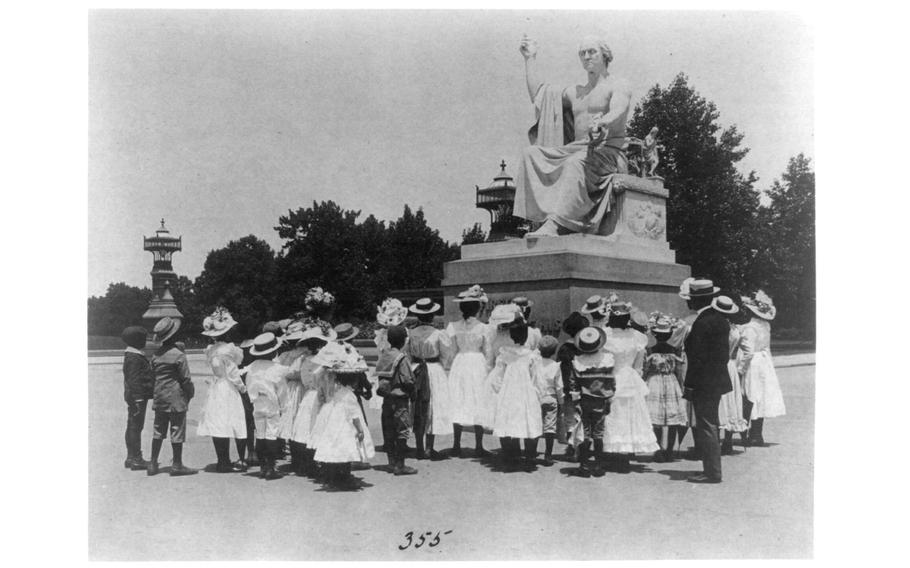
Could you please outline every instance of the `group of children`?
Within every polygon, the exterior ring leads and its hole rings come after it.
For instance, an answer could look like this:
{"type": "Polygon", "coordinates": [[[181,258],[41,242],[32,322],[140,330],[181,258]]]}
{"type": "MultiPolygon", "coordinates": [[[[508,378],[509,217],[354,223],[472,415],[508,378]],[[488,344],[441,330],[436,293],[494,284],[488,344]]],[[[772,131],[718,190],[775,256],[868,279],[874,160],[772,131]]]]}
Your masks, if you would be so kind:
{"type": "MultiPolygon", "coordinates": [[[[681,395],[687,360],[682,346],[694,316],[681,320],[656,312],[646,316],[614,295],[594,296],[562,322],[565,342],[541,333],[529,320],[533,302],[522,296],[493,308],[486,324],[477,319],[489,299],[480,287],[475,285],[454,298],[462,316],[440,330],[433,324],[441,306],[425,297],[408,307],[391,298],[378,307],[376,341],[379,355],[373,375],[351,341],[360,332],[355,326],[329,324],[335,298],[318,287],[308,291],[304,311],[287,320],[267,323],[258,337],[235,344],[236,322],[225,308],[217,308],[203,323],[203,334],[213,339],[204,354],[213,372],[197,434],[212,437],[217,460],[215,472],[245,471],[258,462],[261,478],[280,479],[276,464],[289,448],[291,470],[299,475],[343,485],[357,482],[350,471],[368,468],[375,451],[364,410],[364,400],[381,411],[383,442],[390,472],[398,476],[418,473],[404,463],[413,431],[417,459],[447,459],[434,445],[438,435],[454,435],[449,456],[460,457],[465,427],[475,434],[475,457],[489,457],[482,441],[487,433],[499,438],[502,462],[507,469],[554,465],[554,442],[558,439],[567,444],[565,459],[579,463],[573,474],[583,477],[604,475],[607,454],[615,456],[619,472],[629,472],[631,455],[652,454],[657,462],[675,460],[674,448],[693,424],[692,408],[681,395]],[[235,440],[239,460],[230,462],[230,438],[235,440]],[[538,462],[538,439],[545,440],[543,460],[538,462]],[[407,317],[417,318],[417,326],[404,327],[407,317]]],[[[142,355],[146,331],[129,327],[122,335],[128,346],[124,361],[125,398],[128,406],[126,467],[158,474],[158,456],[169,425],[173,452],[172,476],[197,473],[181,463],[186,411],[193,389],[185,354],[174,342],[181,321],[164,318],[153,329],[159,347],[150,362],[142,355]],[[147,399],[154,398],[155,421],[151,461],[143,461],[140,438],[147,399]]],[[[742,433],[743,443],[762,444],[762,420],[785,412],[769,349],[773,302],[760,291],[754,298],[716,298],[711,307],[730,318],[730,376],[734,389],[722,398],[719,413],[724,434],[723,452],[732,453],[732,434],[742,433]]],[[[688,280],[680,288],[680,297],[687,298],[688,280]]]]}

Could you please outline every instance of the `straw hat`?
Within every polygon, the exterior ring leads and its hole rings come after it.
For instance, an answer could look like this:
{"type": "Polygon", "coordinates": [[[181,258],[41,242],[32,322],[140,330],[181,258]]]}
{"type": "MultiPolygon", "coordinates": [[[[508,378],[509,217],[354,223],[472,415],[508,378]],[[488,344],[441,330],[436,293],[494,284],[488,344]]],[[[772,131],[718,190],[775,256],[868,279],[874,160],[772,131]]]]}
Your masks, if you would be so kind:
{"type": "Polygon", "coordinates": [[[430,314],[435,313],[441,309],[440,304],[434,302],[429,298],[425,297],[419,299],[412,305],[408,309],[409,312],[416,314],[430,314]]]}
{"type": "Polygon", "coordinates": [[[522,310],[519,305],[512,303],[496,305],[490,315],[488,321],[489,325],[498,329],[512,324],[518,319],[523,320],[522,310]]]}
{"type": "Polygon", "coordinates": [[[711,307],[715,310],[724,314],[734,314],[740,311],[738,307],[730,297],[726,296],[717,296],[712,300],[711,307]]]}
{"type": "Polygon", "coordinates": [[[600,350],[604,345],[606,341],[606,333],[601,327],[586,327],[579,332],[575,338],[575,344],[578,350],[583,353],[594,353],[600,350]]]}
{"type": "Polygon", "coordinates": [[[202,334],[211,337],[216,337],[222,335],[227,332],[237,324],[228,310],[220,306],[215,308],[213,312],[203,320],[203,329],[202,334]]]}
{"type": "Polygon", "coordinates": [[[669,318],[662,317],[658,318],[651,328],[652,333],[656,334],[659,333],[672,333],[673,329],[672,322],[669,318]]]}
{"type": "Polygon", "coordinates": [[[254,340],[252,339],[245,339],[239,345],[240,349],[248,349],[252,347],[253,345],[254,340]]]}
{"type": "Polygon", "coordinates": [[[583,314],[589,314],[597,312],[601,312],[604,306],[604,299],[599,295],[593,295],[588,298],[585,303],[579,311],[583,314]]]}
{"type": "Polygon", "coordinates": [[[631,313],[632,307],[631,303],[627,302],[623,302],[615,301],[610,304],[610,312],[616,315],[626,315],[631,313]]]}
{"type": "Polygon", "coordinates": [[[179,330],[181,326],[181,320],[166,316],[157,322],[153,330],[155,341],[161,343],[174,336],[179,330]]]}
{"type": "Polygon", "coordinates": [[[336,341],[347,342],[355,338],[359,334],[360,330],[359,328],[349,323],[342,323],[334,327],[333,331],[336,333],[336,341]]]}
{"type": "Polygon", "coordinates": [[[401,324],[407,316],[408,312],[400,300],[393,298],[388,298],[383,301],[382,305],[377,307],[377,323],[385,327],[389,327],[401,324]]]}
{"type": "Polygon", "coordinates": [[[296,341],[302,338],[305,330],[307,326],[301,321],[292,321],[286,328],[283,336],[282,336],[285,341],[296,341]]]}
{"type": "Polygon", "coordinates": [[[524,296],[519,296],[511,299],[511,303],[519,306],[523,309],[533,307],[534,303],[533,301],[524,296]]]}
{"type": "Polygon", "coordinates": [[[715,286],[712,280],[706,279],[695,279],[689,283],[689,287],[688,294],[689,298],[704,297],[709,297],[713,296],[720,291],[720,288],[715,286]]]}
{"type": "Polygon", "coordinates": [[[306,328],[302,333],[297,341],[297,345],[307,344],[314,340],[318,340],[323,343],[327,343],[337,339],[337,334],[335,330],[330,328],[326,330],[317,325],[313,325],[306,328]]]}
{"type": "Polygon", "coordinates": [[[743,305],[751,311],[757,317],[770,321],[774,319],[776,315],[776,309],[771,298],[763,291],[758,290],[753,298],[742,296],[743,305]]]}
{"type": "Polygon", "coordinates": [[[680,285],[680,289],[678,294],[682,299],[686,300],[690,299],[689,293],[691,281],[692,283],[696,278],[689,277],[684,280],[680,285]]]}
{"type": "Polygon", "coordinates": [[[254,339],[250,354],[254,356],[262,356],[277,351],[281,346],[283,342],[281,338],[270,332],[266,332],[261,334],[254,339]]]}
{"type": "Polygon", "coordinates": [[[487,303],[488,298],[482,288],[478,285],[474,285],[466,290],[458,294],[458,296],[452,300],[457,303],[466,302],[472,302],[487,303]]]}

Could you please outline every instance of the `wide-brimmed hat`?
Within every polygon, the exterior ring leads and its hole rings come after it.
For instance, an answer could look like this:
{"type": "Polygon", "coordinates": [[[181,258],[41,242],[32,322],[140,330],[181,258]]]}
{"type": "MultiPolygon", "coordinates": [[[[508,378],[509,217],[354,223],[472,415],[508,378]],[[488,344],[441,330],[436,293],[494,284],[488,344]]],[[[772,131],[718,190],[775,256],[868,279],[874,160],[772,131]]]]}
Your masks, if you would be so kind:
{"type": "Polygon", "coordinates": [[[181,326],[181,320],[166,316],[157,322],[153,330],[155,341],[161,343],[174,336],[179,330],[181,326]]]}
{"type": "Polygon", "coordinates": [[[686,300],[690,299],[689,293],[690,289],[690,285],[696,278],[689,277],[684,280],[680,285],[680,289],[678,294],[682,299],[686,300]]]}
{"type": "Polygon", "coordinates": [[[487,303],[488,298],[482,288],[478,285],[474,285],[459,294],[452,300],[457,303],[466,302],[472,302],[487,303]]]}
{"type": "Polygon", "coordinates": [[[283,342],[282,338],[275,335],[274,333],[268,332],[258,335],[253,341],[253,345],[249,353],[254,356],[260,356],[269,354],[276,351],[282,346],[283,342]]]}
{"type": "Polygon", "coordinates": [[[713,298],[711,305],[712,308],[717,311],[724,314],[734,314],[739,312],[739,308],[730,297],[721,295],[713,298]]]}
{"type": "Polygon", "coordinates": [[[533,301],[524,296],[519,296],[511,299],[511,303],[519,306],[524,309],[525,308],[529,308],[535,305],[533,301]]]}
{"type": "Polygon", "coordinates": [[[432,314],[440,310],[441,306],[429,298],[425,297],[419,299],[407,309],[408,311],[415,314],[432,314]]]}
{"type": "Polygon", "coordinates": [[[387,298],[381,305],[377,307],[377,323],[385,327],[395,326],[401,324],[407,316],[408,312],[400,300],[393,298],[387,298]]]}
{"type": "Polygon", "coordinates": [[[599,295],[593,295],[588,298],[585,302],[585,304],[581,307],[580,312],[583,314],[589,314],[597,312],[602,312],[604,305],[604,299],[599,295]]]}
{"type": "Polygon", "coordinates": [[[317,364],[330,369],[334,372],[339,374],[352,373],[363,373],[367,371],[368,367],[364,359],[351,345],[334,342],[330,342],[320,349],[312,361],[317,364]]]}
{"type": "Polygon", "coordinates": [[[202,334],[211,337],[216,337],[222,335],[227,332],[237,324],[230,313],[226,308],[220,306],[215,308],[213,312],[203,320],[203,329],[202,334]]]}
{"type": "Polygon", "coordinates": [[[245,339],[239,344],[240,349],[248,349],[252,347],[254,343],[254,339],[245,339]]]}
{"type": "Polygon", "coordinates": [[[489,325],[498,329],[502,327],[509,326],[519,320],[524,321],[521,308],[519,305],[512,303],[496,305],[490,315],[488,321],[489,325]]]}
{"type": "Polygon", "coordinates": [[[334,333],[335,331],[337,341],[347,342],[355,338],[359,334],[360,330],[359,328],[349,323],[341,323],[333,328],[334,333]]]}
{"type": "Polygon", "coordinates": [[[657,319],[651,327],[651,332],[655,334],[660,333],[673,333],[673,328],[672,321],[668,318],[662,317],[657,319]]]}
{"type": "Polygon", "coordinates": [[[305,330],[307,326],[301,321],[292,321],[286,328],[282,337],[286,341],[296,341],[302,338],[305,330]]]}
{"type": "Polygon", "coordinates": [[[600,350],[604,345],[606,341],[606,333],[602,328],[590,326],[581,330],[575,337],[575,344],[577,349],[583,353],[594,353],[600,350]]]}
{"type": "Polygon", "coordinates": [[[628,302],[615,301],[610,304],[610,313],[617,315],[624,315],[631,314],[632,308],[632,304],[628,302]]]}
{"type": "Polygon", "coordinates": [[[630,323],[633,324],[642,330],[647,330],[649,326],[649,318],[647,314],[641,310],[637,309],[633,309],[631,313],[630,319],[630,323]]]}
{"type": "Polygon", "coordinates": [[[688,295],[690,298],[703,297],[710,297],[716,295],[720,290],[720,288],[715,286],[712,280],[706,279],[695,279],[689,283],[688,295]]]}
{"type": "Polygon", "coordinates": [[[752,298],[744,296],[741,298],[744,306],[750,310],[753,314],[762,319],[770,321],[774,319],[776,315],[776,309],[771,298],[759,289],[752,298]]]}
{"type": "Polygon", "coordinates": [[[324,329],[323,327],[317,325],[313,325],[308,327],[301,333],[300,337],[297,341],[297,345],[307,344],[313,340],[318,340],[324,343],[336,340],[337,338],[337,334],[335,330],[331,328],[324,329]]]}

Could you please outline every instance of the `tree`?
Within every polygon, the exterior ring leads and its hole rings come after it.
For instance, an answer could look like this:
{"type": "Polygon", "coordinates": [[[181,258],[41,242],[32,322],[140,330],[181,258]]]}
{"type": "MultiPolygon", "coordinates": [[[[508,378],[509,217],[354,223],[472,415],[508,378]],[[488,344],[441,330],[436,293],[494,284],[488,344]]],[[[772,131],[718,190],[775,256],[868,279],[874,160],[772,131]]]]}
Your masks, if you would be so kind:
{"type": "Polygon", "coordinates": [[[815,177],[810,165],[810,160],[801,153],[791,158],[781,180],[775,180],[767,195],[771,201],[768,208],[769,226],[768,237],[773,276],[767,290],[777,305],[779,325],[798,328],[809,333],[814,337],[816,288],[815,267],[815,177]]]}
{"type": "Polygon", "coordinates": [[[461,244],[463,245],[476,244],[485,242],[487,238],[487,234],[483,229],[481,223],[478,222],[473,225],[471,229],[467,229],[463,230],[461,244]]]}
{"type": "Polygon", "coordinates": [[[737,172],[736,165],[747,153],[749,149],[740,147],[743,137],[733,125],[723,130],[718,123],[719,113],[714,103],[706,100],[688,85],[688,78],[681,72],[665,90],[656,84],[636,107],[629,126],[632,133],[642,138],[654,125],[659,128],[659,138],[664,147],[658,172],[665,178],[665,185],[669,191],[667,233],[670,244],[676,250],[679,262],[691,265],[694,275],[712,278],[723,287],[745,289],[761,285],[767,276],[758,269],[755,259],[759,256],[763,233],[759,221],[759,196],[753,187],[757,179],[753,171],[746,175],[737,172]]]}
{"type": "Polygon", "coordinates": [[[147,288],[139,288],[121,282],[110,284],[104,297],[89,297],[88,302],[88,336],[119,336],[125,327],[133,325],[143,325],[142,316],[145,312],[152,298],[152,291],[147,288]]]}
{"type": "Polygon", "coordinates": [[[402,216],[389,226],[389,245],[390,257],[388,261],[391,268],[390,285],[391,289],[433,288],[441,285],[443,274],[443,263],[451,259],[451,249],[446,241],[439,236],[438,230],[430,228],[427,223],[421,207],[414,214],[409,206],[405,205],[402,216]]]}
{"type": "Polygon", "coordinates": [[[238,322],[241,333],[251,336],[257,332],[261,324],[273,317],[273,309],[276,272],[275,253],[265,241],[251,235],[229,242],[224,248],[211,251],[207,256],[203,269],[194,286],[195,298],[198,308],[195,317],[200,320],[217,306],[225,306],[238,322]]]}

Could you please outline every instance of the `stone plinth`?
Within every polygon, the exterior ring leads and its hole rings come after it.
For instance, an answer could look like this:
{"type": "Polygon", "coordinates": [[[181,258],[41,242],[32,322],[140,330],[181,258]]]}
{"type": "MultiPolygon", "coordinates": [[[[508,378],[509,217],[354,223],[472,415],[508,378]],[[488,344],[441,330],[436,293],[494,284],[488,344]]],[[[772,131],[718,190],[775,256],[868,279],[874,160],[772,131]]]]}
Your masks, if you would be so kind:
{"type": "Polygon", "coordinates": [[[666,241],[666,192],[660,179],[649,179],[617,175],[613,205],[605,223],[605,236],[579,234],[531,239],[518,239],[461,246],[462,259],[445,264],[443,285],[447,316],[456,318],[460,310],[452,300],[457,293],[473,284],[480,284],[491,299],[488,309],[517,295],[526,295],[535,302],[531,317],[546,329],[557,328],[564,317],[581,306],[588,296],[613,290],[623,299],[646,311],[659,310],[681,316],[686,313],[685,302],[678,297],[679,284],[692,273],[689,266],[675,263],[675,254],[666,241]]]}

